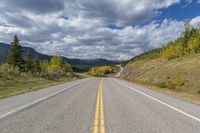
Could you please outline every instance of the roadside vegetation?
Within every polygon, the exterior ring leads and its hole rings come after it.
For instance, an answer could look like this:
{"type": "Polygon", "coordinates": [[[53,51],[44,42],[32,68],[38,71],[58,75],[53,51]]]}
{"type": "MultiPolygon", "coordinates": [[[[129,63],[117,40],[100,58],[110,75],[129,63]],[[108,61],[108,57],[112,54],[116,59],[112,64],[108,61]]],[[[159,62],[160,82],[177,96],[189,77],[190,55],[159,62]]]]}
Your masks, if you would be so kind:
{"type": "Polygon", "coordinates": [[[93,67],[89,70],[88,74],[94,76],[105,76],[109,74],[112,74],[116,72],[116,67],[112,66],[100,66],[98,67],[93,67]]]}
{"type": "Polygon", "coordinates": [[[198,27],[194,28],[190,23],[188,20],[186,23],[185,21],[185,30],[181,35],[180,37],[173,41],[168,43],[167,45],[162,48],[155,49],[144,53],[140,55],[133,58],[132,60],[134,61],[146,59],[156,59],[162,57],[164,57],[168,59],[168,60],[176,58],[179,58],[184,56],[193,55],[199,53],[200,53],[200,27],[198,27]]]}
{"type": "Polygon", "coordinates": [[[31,52],[28,52],[27,55],[23,55],[23,52],[18,38],[17,35],[15,35],[11,44],[12,44],[7,59],[7,61],[0,65],[0,98],[6,97],[12,95],[18,94],[29,91],[38,89],[39,88],[44,87],[62,82],[66,82],[67,81],[76,79],[81,77],[78,75],[73,73],[72,70],[71,65],[64,61],[61,56],[53,56],[50,61],[41,61],[37,56],[35,57],[32,56],[31,52]]]}
{"type": "MultiPolygon", "coordinates": [[[[122,74],[122,78],[145,84],[154,85],[165,89],[161,89],[161,91],[169,90],[170,92],[174,92],[174,94],[183,94],[182,97],[191,97],[188,99],[192,99],[195,97],[200,97],[200,57],[200,27],[192,27],[189,22],[185,22],[185,30],[180,37],[173,41],[167,44],[162,48],[157,49],[146,52],[134,58],[126,65],[122,74]]],[[[200,98],[196,98],[199,100],[200,104],[200,98]]]]}

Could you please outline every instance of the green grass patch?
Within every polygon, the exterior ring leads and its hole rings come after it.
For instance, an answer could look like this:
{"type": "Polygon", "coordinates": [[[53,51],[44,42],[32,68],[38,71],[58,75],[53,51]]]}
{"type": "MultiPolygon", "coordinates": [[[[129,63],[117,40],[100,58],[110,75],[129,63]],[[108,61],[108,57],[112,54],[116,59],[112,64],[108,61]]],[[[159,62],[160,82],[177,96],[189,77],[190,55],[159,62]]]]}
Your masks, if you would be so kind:
{"type": "Polygon", "coordinates": [[[75,75],[79,78],[89,78],[94,76],[89,75],[86,73],[75,73],[75,75]]]}
{"type": "Polygon", "coordinates": [[[47,87],[63,83],[79,79],[84,77],[65,77],[59,78],[55,80],[45,79],[36,77],[26,76],[18,76],[14,77],[0,78],[0,99],[3,98],[11,96],[16,95],[27,92],[36,90],[47,87]]]}

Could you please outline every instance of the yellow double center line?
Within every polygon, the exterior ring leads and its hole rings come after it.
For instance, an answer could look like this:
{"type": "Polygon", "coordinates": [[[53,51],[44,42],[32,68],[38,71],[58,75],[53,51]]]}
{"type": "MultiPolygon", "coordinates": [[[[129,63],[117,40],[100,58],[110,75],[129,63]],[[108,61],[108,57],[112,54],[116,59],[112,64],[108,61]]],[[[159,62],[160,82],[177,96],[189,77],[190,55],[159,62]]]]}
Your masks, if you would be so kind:
{"type": "Polygon", "coordinates": [[[102,79],[99,84],[98,93],[97,95],[96,108],[94,122],[93,133],[98,133],[100,130],[100,133],[105,133],[104,118],[104,111],[103,100],[102,87],[102,83],[103,79],[102,79]]]}

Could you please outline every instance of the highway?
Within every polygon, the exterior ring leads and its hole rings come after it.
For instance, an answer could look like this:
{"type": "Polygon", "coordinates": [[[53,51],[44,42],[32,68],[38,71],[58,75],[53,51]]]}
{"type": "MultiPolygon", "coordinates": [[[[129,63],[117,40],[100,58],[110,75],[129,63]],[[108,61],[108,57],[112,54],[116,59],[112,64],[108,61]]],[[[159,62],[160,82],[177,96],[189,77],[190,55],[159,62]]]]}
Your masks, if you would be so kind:
{"type": "Polygon", "coordinates": [[[0,100],[0,133],[200,133],[200,106],[163,94],[129,82],[114,78],[88,78],[67,83],[15,96],[0,100]]]}

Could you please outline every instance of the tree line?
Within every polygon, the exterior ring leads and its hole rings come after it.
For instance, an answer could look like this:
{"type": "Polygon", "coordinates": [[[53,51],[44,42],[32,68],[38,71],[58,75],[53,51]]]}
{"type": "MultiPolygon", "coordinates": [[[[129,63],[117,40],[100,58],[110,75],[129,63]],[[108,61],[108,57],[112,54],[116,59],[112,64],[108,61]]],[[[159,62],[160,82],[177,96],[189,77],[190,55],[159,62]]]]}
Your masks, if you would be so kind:
{"type": "Polygon", "coordinates": [[[200,53],[200,26],[196,27],[193,27],[188,20],[187,22],[186,20],[185,25],[185,30],[181,35],[180,37],[175,40],[168,43],[168,44],[161,48],[155,49],[152,50],[144,53],[133,58],[132,60],[134,61],[146,59],[155,59],[157,58],[164,57],[168,59],[178,58],[183,56],[195,54],[200,53]]]}
{"type": "Polygon", "coordinates": [[[37,55],[34,58],[30,50],[26,56],[23,55],[23,51],[21,45],[20,46],[20,41],[17,36],[18,35],[15,35],[12,42],[11,43],[11,47],[9,50],[9,54],[5,63],[0,66],[0,77],[14,76],[18,75],[27,74],[44,78],[58,78],[64,76],[68,76],[72,74],[72,71],[70,63],[69,65],[66,61],[65,62],[61,56],[52,56],[51,60],[49,61],[45,60],[45,61],[40,60],[37,55]]]}
{"type": "Polygon", "coordinates": [[[116,70],[116,68],[112,66],[97,66],[99,67],[94,67],[90,68],[89,72],[88,73],[89,75],[96,76],[104,76],[108,74],[114,73],[116,70]]]}

